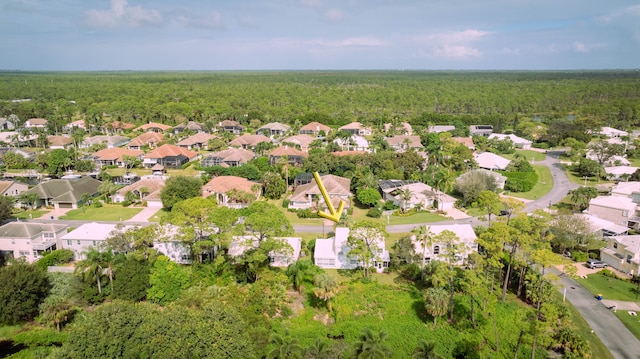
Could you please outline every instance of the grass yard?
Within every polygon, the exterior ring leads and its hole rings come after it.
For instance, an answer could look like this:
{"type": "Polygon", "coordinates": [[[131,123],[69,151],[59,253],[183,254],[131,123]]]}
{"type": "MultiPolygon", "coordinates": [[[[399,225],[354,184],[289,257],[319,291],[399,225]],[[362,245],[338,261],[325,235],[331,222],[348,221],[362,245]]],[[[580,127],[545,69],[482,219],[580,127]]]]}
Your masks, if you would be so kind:
{"type": "Polygon", "coordinates": [[[570,169],[567,165],[564,165],[565,172],[570,181],[577,184],[582,185],[592,186],[616,183],[614,182],[600,179],[596,177],[592,177],[586,178],[586,183],[584,178],[578,176],[572,171],[570,169]]]}
{"type": "Polygon", "coordinates": [[[633,334],[636,338],[640,339],[640,316],[633,316],[629,314],[629,311],[623,310],[619,310],[614,313],[618,318],[633,334]]]}
{"type": "Polygon", "coordinates": [[[69,211],[65,215],[60,217],[59,219],[66,220],[89,220],[112,221],[127,220],[131,218],[144,209],[142,208],[131,208],[123,207],[120,205],[104,205],[102,208],[87,207],[83,214],[83,209],[77,209],[69,211]]]}
{"type": "Polygon", "coordinates": [[[447,220],[449,219],[441,215],[425,211],[406,217],[396,216],[383,216],[379,218],[374,218],[366,216],[368,209],[364,209],[353,206],[354,210],[351,218],[355,223],[363,220],[367,220],[384,224],[385,225],[408,224],[413,224],[433,222],[438,222],[447,220]]]}
{"type": "Polygon", "coordinates": [[[511,196],[525,199],[534,200],[539,199],[550,191],[553,187],[553,178],[551,173],[548,167],[541,165],[533,165],[534,169],[538,176],[538,181],[531,191],[525,192],[512,192],[508,194],[511,196]]]}
{"type": "Polygon", "coordinates": [[[623,281],[618,279],[605,276],[599,273],[595,273],[587,276],[587,279],[581,278],[576,279],[578,282],[595,295],[602,294],[605,299],[625,301],[636,301],[636,295],[637,285],[630,282],[623,281]]]}
{"type": "Polygon", "coordinates": [[[46,214],[49,211],[43,210],[26,210],[28,211],[23,211],[18,213],[12,214],[12,217],[19,219],[32,219],[39,218],[46,214]]]}
{"type": "Polygon", "coordinates": [[[169,215],[170,212],[165,209],[166,208],[162,208],[147,220],[150,222],[157,223],[159,223],[160,222],[169,215]]]}
{"type": "Polygon", "coordinates": [[[534,161],[541,161],[545,160],[546,156],[546,153],[539,152],[530,150],[516,150],[516,153],[512,154],[501,154],[502,157],[512,160],[515,156],[515,154],[519,154],[525,157],[529,162],[534,161]]]}

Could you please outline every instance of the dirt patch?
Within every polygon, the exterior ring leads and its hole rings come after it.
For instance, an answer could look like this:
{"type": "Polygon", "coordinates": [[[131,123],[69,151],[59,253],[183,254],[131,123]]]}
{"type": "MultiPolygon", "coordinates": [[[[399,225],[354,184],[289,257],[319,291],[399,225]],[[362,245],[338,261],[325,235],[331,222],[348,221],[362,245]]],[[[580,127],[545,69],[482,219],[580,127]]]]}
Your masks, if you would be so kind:
{"type": "Polygon", "coordinates": [[[296,316],[300,315],[304,310],[304,306],[303,302],[304,300],[303,296],[296,291],[289,291],[288,290],[287,295],[290,300],[290,307],[293,312],[293,315],[296,316]]]}
{"type": "Polygon", "coordinates": [[[331,325],[335,323],[335,320],[326,313],[319,313],[315,315],[314,315],[313,319],[317,321],[319,321],[326,326],[329,325],[331,325]]]}

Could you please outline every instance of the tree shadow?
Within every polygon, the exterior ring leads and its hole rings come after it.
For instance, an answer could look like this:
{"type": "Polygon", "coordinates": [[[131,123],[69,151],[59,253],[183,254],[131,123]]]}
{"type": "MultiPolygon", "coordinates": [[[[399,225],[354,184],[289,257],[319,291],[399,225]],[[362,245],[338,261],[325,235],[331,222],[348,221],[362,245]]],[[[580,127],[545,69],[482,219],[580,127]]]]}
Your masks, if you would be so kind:
{"type": "Polygon", "coordinates": [[[432,323],[434,318],[434,317],[427,313],[424,300],[422,298],[413,302],[412,307],[412,308],[420,320],[426,323],[432,323]]]}

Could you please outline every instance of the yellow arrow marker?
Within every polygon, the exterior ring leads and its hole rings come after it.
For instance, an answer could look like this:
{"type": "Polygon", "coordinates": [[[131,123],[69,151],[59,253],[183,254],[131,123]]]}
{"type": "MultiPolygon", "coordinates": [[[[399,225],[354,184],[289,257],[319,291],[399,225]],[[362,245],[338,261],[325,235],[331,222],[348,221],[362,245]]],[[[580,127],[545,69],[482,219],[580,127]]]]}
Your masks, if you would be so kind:
{"type": "Polygon", "coordinates": [[[340,202],[337,211],[336,211],[322,182],[318,172],[314,172],[313,174],[319,189],[324,199],[330,214],[322,211],[318,210],[318,215],[322,217],[330,220],[335,222],[339,222],[345,203],[342,199],[340,202]]]}

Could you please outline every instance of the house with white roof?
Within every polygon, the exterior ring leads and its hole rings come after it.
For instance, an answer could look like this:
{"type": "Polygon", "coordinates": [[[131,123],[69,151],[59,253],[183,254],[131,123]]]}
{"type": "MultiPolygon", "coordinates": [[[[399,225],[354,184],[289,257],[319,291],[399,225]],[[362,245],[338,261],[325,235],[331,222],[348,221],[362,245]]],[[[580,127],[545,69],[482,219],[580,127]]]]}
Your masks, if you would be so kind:
{"type": "Polygon", "coordinates": [[[413,180],[380,180],[379,185],[385,201],[392,201],[395,205],[408,210],[420,206],[424,209],[428,207],[435,207],[436,202],[439,210],[446,210],[454,207],[456,199],[440,191],[436,191],[430,186],[421,182],[413,180]],[[410,195],[410,199],[406,204],[402,196],[402,191],[409,191],[410,195]]]}
{"type": "MultiPolygon", "coordinates": [[[[318,238],[314,249],[314,263],[321,268],[348,269],[354,269],[363,264],[349,255],[350,248],[348,244],[348,240],[350,229],[345,227],[337,227],[335,231],[334,237],[324,239],[318,238]]],[[[375,250],[373,264],[377,272],[381,272],[388,267],[390,260],[389,252],[385,248],[385,242],[383,238],[374,239],[373,252],[375,250]]]]}
{"type": "MultiPolygon", "coordinates": [[[[629,160],[622,156],[616,155],[614,155],[610,157],[604,162],[605,167],[606,166],[628,166],[631,164],[629,160]]],[[[595,152],[590,150],[586,154],[585,158],[599,162],[601,160],[595,153],[595,152]]]]}
{"type": "Polygon", "coordinates": [[[638,167],[626,166],[615,166],[611,167],[604,167],[607,179],[617,181],[623,181],[627,179],[634,173],[638,170],[638,167]]]}
{"type": "Polygon", "coordinates": [[[586,213],[582,213],[580,214],[575,214],[576,216],[580,216],[586,219],[589,223],[593,232],[597,232],[600,237],[617,236],[622,235],[626,235],[629,229],[627,226],[623,226],[597,217],[586,213]]]}
{"type": "Polygon", "coordinates": [[[496,133],[489,135],[488,139],[491,140],[491,139],[495,139],[501,141],[503,141],[507,139],[511,140],[514,145],[514,147],[522,149],[527,149],[531,148],[532,142],[532,141],[522,138],[513,134],[494,134],[496,133]]]}
{"type": "Polygon", "coordinates": [[[587,208],[586,213],[622,226],[630,226],[630,220],[634,220],[636,216],[636,210],[637,204],[633,202],[630,198],[615,196],[599,196],[590,200],[588,210],[587,208]]]}
{"type": "Polygon", "coordinates": [[[626,236],[619,236],[609,237],[607,241],[607,246],[601,249],[600,252],[601,260],[617,270],[630,275],[638,275],[640,267],[640,235],[628,235],[626,236]]]}
{"type": "Polygon", "coordinates": [[[440,133],[444,132],[453,131],[455,130],[455,126],[451,125],[430,125],[432,126],[428,126],[427,131],[433,133],[440,133]]]}
{"type": "Polygon", "coordinates": [[[478,250],[477,237],[471,224],[453,224],[451,225],[435,225],[427,226],[428,231],[434,239],[425,249],[424,244],[416,240],[415,234],[411,237],[416,255],[422,257],[423,255],[426,262],[434,260],[446,261],[445,255],[447,249],[447,245],[435,239],[439,235],[446,230],[452,232],[456,235],[459,246],[459,252],[456,256],[456,265],[463,265],[469,254],[478,250]]]}
{"type": "Polygon", "coordinates": [[[483,168],[489,170],[505,170],[511,161],[505,158],[490,152],[484,152],[474,156],[479,168],[483,168]]]}
{"type": "Polygon", "coordinates": [[[602,127],[600,132],[598,133],[601,135],[612,138],[617,137],[629,136],[629,133],[625,131],[616,129],[611,127],[602,127]]]}
{"type": "MultiPolygon", "coordinates": [[[[281,242],[283,250],[273,251],[268,254],[271,266],[278,267],[286,267],[291,264],[296,262],[300,256],[302,239],[299,237],[275,237],[274,240],[281,242]]],[[[249,235],[243,236],[234,236],[230,244],[228,254],[232,257],[237,257],[242,255],[248,250],[258,248],[259,244],[259,241],[257,237],[249,235]]]]}
{"type": "Polygon", "coordinates": [[[369,141],[363,137],[358,135],[353,135],[348,139],[336,138],[333,142],[340,146],[342,150],[347,151],[362,151],[369,152],[369,141]]]}
{"type": "Polygon", "coordinates": [[[372,128],[366,126],[359,122],[353,122],[351,123],[346,125],[339,128],[338,131],[342,131],[343,130],[348,132],[354,135],[361,136],[368,136],[372,134],[372,128]]]}
{"type": "Polygon", "coordinates": [[[629,182],[620,182],[611,188],[611,196],[616,196],[629,198],[633,199],[635,203],[640,203],[640,182],[636,181],[631,181],[629,182]]]}
{"type": "MultiPolygon", "coordinates": [[[[86,259],[86,255],[90,248],[99,249],[106,245],[106,239],[111,236],[111,232],[116,229],[116,224],[106,224],[94,222],[83,224],[77,228],[61,237],[60,240],[63,248],[74,251],[75,255],[75,260],[82,260],[86,259]]],[[[132,227],[125,227],[124,230],[125,230],[132,227]]]]}

